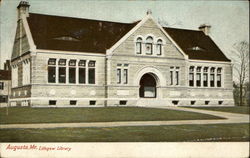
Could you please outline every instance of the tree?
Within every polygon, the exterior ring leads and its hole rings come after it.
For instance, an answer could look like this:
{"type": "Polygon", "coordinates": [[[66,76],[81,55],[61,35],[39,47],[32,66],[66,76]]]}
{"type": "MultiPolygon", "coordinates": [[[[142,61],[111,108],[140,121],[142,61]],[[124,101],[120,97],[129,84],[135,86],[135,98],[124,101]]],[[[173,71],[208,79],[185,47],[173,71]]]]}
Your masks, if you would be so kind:
{"type": "Polygon", "coordinates": [[[235,43],[233,46],[234,50],[232,51],[233,53],[232,59],[234,68],[234,76],[239,87],[239,104],[240,106],[243,105],[243,100],[244,86],[247,81],[249,81],[249,43],[246,41],[242,41],[238,43],[235,43]]]}

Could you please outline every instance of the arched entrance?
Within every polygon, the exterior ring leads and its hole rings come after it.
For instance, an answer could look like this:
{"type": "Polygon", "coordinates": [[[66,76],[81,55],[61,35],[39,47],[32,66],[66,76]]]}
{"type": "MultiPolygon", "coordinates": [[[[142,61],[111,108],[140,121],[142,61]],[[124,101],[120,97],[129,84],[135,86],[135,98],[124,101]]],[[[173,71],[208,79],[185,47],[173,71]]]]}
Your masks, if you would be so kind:
{"type": "Polygon", "coordinates": [[[156,89],[157,84],[156,79],[154,75],[150,73],[148,73],[144,74],[141,78],[140,81],[139,96],[142,98],[156,98],[157,94],[157,87],[156,89]]]}

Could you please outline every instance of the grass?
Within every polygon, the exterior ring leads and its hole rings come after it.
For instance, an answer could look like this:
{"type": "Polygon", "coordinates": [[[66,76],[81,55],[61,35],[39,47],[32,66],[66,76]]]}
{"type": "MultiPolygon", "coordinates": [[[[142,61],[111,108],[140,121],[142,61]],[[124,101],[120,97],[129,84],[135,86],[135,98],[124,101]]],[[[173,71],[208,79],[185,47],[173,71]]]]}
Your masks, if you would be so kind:
{"type": "Polygon", "coordinates": [[[18,107],[9,108],[9,113],[6,117],[6,108],[0,108],[0,124],[28,123],[71,123],[76,122],[74,123],[81,122],[102,122],[125,121],[145,121],[166,120],[190,120],[213,119],[223,119],[216,116],[204,114],[189,112],[172,110],[162,109],[147,108],[135,107],[119,107],[85,108],[40,108],[18,107]]]}
{"type": "Polygon", "coordinates": [[[233,107],[189,107],[192,108],[200,109],[209,110],[217,111],[226,112],[236,113],[243,114],[250,114],[250,108],[248,107],[237,106],[233,107]]]}
{"type": "Polygon", "coordinates": [[[249,124],[215,124],[211,125],[182,125],[160,126],[127,127],[100,128],[67,128],[45,129],[0,129],[0,141],[3,142],[212,142],[222,142],[220,141],[229,142],[245,142],[249,141],[249,124]]]}

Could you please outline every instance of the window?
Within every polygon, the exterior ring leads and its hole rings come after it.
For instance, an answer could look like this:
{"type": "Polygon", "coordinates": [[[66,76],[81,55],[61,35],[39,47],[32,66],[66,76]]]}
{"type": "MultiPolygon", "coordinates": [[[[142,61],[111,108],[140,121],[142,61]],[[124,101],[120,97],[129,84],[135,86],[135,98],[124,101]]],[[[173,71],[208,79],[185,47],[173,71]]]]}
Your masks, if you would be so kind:
{"type": "Polygon", "coordinates": [[[178,100],[174,100],[173,102],[172,100],[172,104],[177,105],[178,105],[179,101],[178,100]]]}
{"type": "Polygon", "coordinates": [[[208,71],[208,67],[205,67],[203,71],[203,86],[206,87],[208,86],[208,73],[207,75],[208,71]]]}
{"type": "Polygon", "coordinates": [[[59,67],[59,83],[66,83],[66,67],[59,67]]]}
{"type": "Polygon", "coordinates": [[[173,85],[173,70],[170,70],[170,85],[173,85]]]}
{"type": "Polygon", "coordinates": [[[69,63],[69,83],[76,83],[76,66],[75,68],[76,64],[76,60],[70,60],[69,63]]]}
{"type": "Polygon", "coordinates": [[[120,84],[121,82],[121,69],[119,67],[117,70],[117,83],[120,84]]]}
{"type": "Polygon", "coordinates": [[[216,86],[214,84],[215,81],[214,76],[215,78],[214,73],[215,68],[211,68],[210,71],[210,86],[212,87],[216,86]]]}
{"type": "Polygon", "coordinates": [[[142,54],[142,39],[140,36],[138,39],[137,37],[136,44],[136,54],[142,54]]]}
{"type": "Polygon", "coordinates": [[[156,53],[157,55],[161,55],[162,53],[162,40],[160,38],[157,42],[156,49],[156,53]]]}
{"type": "Polygon", "coordinates": [[[194,86],[194,67],[190,67],[189,70],[189,86],[194,86]]]}
{"type": "Polygon", "coordinates": [[[54,100],[49,100],[49,105],[56,105],[56,102],[58,101],[54,100]]]}
{"type": "Polygon", "coordinates": [[[7,103],[8,101],[8,96],[6,95],[0,95],[0,103],[7,103]]]}
{"type": "Polygon", "coordinates": [[[55,83],[56,81],[56,66],[55,68],[56,64],[56,59],[49,59],[48,62],[48,82],[51,83],[55,83]]]}
{"type": "Polygon", "coordinates": [[[179,67],[176,67],[175,76],[176,85],[179,85],[179,67]]]}
{"type": "Polygon", "coordinates": [[[66,59],[61,59],[58,61],[59,69],[58,67],[59,71],[58,75],[59,81],[59,83],[66,83],[66,59]]]}
{"type": "Polygon", "coordinates": [[[4,82],[0,82],[0,89],[3,90],[4,88],[4,82]]]}
{"type": "Polygon", "coordinates": [[[89,100],[89,105],[96,105],[96,101],[95,100],[91,100],[90,102],[89,100]]]}
{"type": "Polygon", "coordinates": [[[116,81],[117,79],[117,84],[128,84],[128,68],[129,64],[119,64],[121,63],[117,64],[117,70],[116,74],[117,72],[116,77],[117,75],[116,79],[117,77],[116,81]]]}
{"type": "Polygon", "coordinates": [[[77,103],[77,101],[75,100],[70,100],[70,105],[76,105],[77,103]]]}
{"type": "Polygon", "coordinates": [[[84,60],[80,60],[78,64],[79,66],[79,83],[81,84],[85,84],[86,82],[86,66],[85,68],[86,64],[86,61],[84,60]]]}
{"type": "Polygon", "coordinates": [[[170,67],[170,85],[179,85],[179,67],[172,67],[174,66],[170,67]]]}
{"type": "Polygon", "coordinates": [[[191,101],[191,105],[194,105],[196,101],[191,101]]]}
{"type": "Polygon", "coordinates": [[[153,54],[153,38],[150,36],[146,38],[146,54],[151,55],[153,54]]]}
{"type": "Polygon", "coordinates": [[[223,101],[218,101],[218,104],[221,105],[223,104],[223,101]]]}
{"type": "Polygon", "coordinates": [[[95,61],[89,61],[88,66],[88,76],[89,74],[88,78],[89,84],[95,84],[95,61]]]}
{"type": "Polygon", "coordinates": [[[205,101],[205,105],[208,105],[210,101],[205,101]]]}
{"type": "Polygon", "coordinates": [[[217,87],[221,87],[221,68],[218,68],[217,71],[217,87]]]}
{"type": "Polygon", "coordinates": [[[196,74],[196,86],[199,87],[201,86],[201,67],[197,67],[196,71],[197,69],[196,74]]]}
{"type": "Polygon", "coordinates": [[[123,76],[124,74],[123,78],[124,76],[124,84],[127,84],[128,82],[128,69],[124,69],[123,74],[124,72],[123,76]]]}
{"type": "Polygon", "coordinates": [[[120,100],[119,104],[122,105],[126,105],[127,104],[127,100],[120,100]]]}

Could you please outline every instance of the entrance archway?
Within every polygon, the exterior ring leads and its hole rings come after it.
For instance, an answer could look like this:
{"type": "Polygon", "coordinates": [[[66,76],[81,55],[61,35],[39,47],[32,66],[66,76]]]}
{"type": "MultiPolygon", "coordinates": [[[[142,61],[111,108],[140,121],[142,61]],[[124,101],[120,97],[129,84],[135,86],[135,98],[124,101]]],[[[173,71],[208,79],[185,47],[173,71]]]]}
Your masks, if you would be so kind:
{"type": "Polygon", "coordinates": [[[156,98],[157,94],[157,87],[156,89],[157,84],[156,79],[154,75],[150,73],[148,73],[144,74],[141,78],[140,81],[139,96],[142,98],[156,98]]]}

